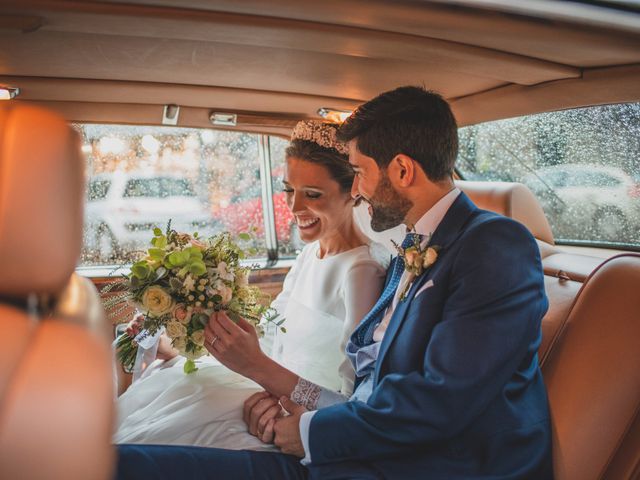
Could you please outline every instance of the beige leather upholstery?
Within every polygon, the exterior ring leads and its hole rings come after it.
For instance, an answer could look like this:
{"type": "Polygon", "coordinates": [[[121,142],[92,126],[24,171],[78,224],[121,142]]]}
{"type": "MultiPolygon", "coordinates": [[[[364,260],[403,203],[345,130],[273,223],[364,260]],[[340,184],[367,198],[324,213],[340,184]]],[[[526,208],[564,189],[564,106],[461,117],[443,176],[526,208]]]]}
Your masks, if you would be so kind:
{"type": "Polygon", "coordinates": [[[542,321],[542,342],[538,352],[540,364],[543,366],[547,359],[550,346],[558,335],[568,315],[576,297],[579,291],[582,286],[581,282],[574,281],[547,275],[544,276],[545,288],[549,303],[549,308],[542,321]]]}
{"type": "Polygon", "coordinates": [[[100,295],[91,280],[74,273],[69,279],[65,287],[59,294],[56,301],[53,314],[57,317],[71,323],[81,324],[93,332],[110,342],[113,338],[113,331],[111,323],[107,320],[106,315],[100,295]]]}
{"type": "Polygon", "coordinates": [[[554,243],[552,231],[544,213],[536,198],[528,188],[521,183],[497,182],[478,182],[457,180],[456,185],[469,196],[472,201],[480,208],[498,213],[518,221],[527,227],[534,237],[551,245],[554,243]]]}
{"type": "Polygon", "coordinates": [[[83,195],[83,165],[77,137],[58,116],[36,108],[26,107],[6,107],[0,110],[0,245],[2,256],[2,274],[0,278],[0,292],[6,296],[21,297],[31,292],[57,293],[61,290],[74,270],[81,243],[83,195]]]}
{"type": "Polygon", "coordinates": [[[638,478],[640,472],[640,254],[624,254],[606,261],[587,279],[559,333],[553,341],[543,372],[548,391],[553,422],[554,442],[554,468],[557,480],[623,479],[638,478]]]}
{"type": "Polygon", "coordinates": [[[575,281],[584,282],[586,279],[604,260],[601,258],[584,255],[555,251],[550,253],[543,257],[543,266],[545,274],[562,278],[570,279],[575,281]]]}
{"type": "Polygon", "coordinates": [[[72,274],[80,251],[83,197],[83,166],[75,133],[56,115],[31,107],[2,105],[0,109],[0,253],[2,273],[0,277],[0,330],[3,336],[3,346],[0,350],[0,479],[111,479],[115,459],[111,439],[113,416],[111,360],[109,344],[105,337],[89,331],[87,324],[91,314],[99,324],[102,311],[96,309],[97,293],[94,287],[72,274]]]}
{"type": "Polygon", "coordinates": [[[540,218],[542,211],[533,196],[522,185],[473,182],[456,182],[479,207],[512,217],[524,224],[538,240],[545,276],[545,288],[549,301],[549,309],[542,322],[543,341],[538,352],[548,390],[553,424],[554,471],[556,480],[617,480],[640,479],[640,254],[624,254],[604,262],[601,258],[565,253],[554,247],[546,219],[540,218]]]}

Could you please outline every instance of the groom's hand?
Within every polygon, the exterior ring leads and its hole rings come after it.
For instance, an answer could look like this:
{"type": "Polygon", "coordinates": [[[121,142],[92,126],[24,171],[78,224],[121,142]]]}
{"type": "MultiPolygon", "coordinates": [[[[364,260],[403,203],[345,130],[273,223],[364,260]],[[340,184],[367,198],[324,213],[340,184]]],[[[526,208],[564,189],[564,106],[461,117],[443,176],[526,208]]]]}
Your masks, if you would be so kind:
{"type": "Polygon", "coordinates": [[[299,423],[301,415],[308,410],[304,407],[299,405],[292,401],[288,397],[284,396],[280,400],[280,404],[289,415],[275,419],[273,429],[275,436],[274,443],[280,448],[283,453],[290,454],[301,458],[305,457],[305,453],[300,434],[299,423]]]}

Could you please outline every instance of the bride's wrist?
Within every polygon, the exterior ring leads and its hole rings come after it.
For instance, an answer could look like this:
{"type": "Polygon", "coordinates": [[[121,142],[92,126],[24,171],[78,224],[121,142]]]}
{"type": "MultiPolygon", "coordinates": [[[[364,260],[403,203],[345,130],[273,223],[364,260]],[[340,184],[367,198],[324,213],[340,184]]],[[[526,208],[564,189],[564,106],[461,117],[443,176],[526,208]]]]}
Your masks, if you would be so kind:
{"type": "Polygon", "coordinates": [[[269,363],[270,365],[271,359],[262,352],[260,353],[247,369],[247,373],[246,371],[244,375],[257,383],[262,384],[264,380],[268,375],[269,363]]]}

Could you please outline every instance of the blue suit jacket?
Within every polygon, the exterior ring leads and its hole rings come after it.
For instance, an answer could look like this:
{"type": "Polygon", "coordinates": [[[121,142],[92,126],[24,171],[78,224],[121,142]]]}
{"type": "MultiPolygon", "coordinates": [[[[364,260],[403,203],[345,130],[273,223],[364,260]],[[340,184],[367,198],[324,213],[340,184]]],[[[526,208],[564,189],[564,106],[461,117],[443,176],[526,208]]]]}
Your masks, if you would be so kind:
{"type": "Polygon", "coordinates": [[[311,420],[309,442],[313,471],[340,471],[354,465],[366,466],[386,478],[467,479],[471,478],[540,479],[552,478],[550,422],[545,388],[538,363],[537,352],[541,338],[541,319],[548,308],[538,247],[526,228],[513,220],[478,209],[463,192],[456,200],[434,233],[430,244],[441,246],[437,262],[413,283],[406,300],[398,304],[383,339],[375,371],[375,387],[367,403],[353,401],[319,410],[311,420]],[[416,292],[430,280],[434,283],[415,297],[416,292]]]}

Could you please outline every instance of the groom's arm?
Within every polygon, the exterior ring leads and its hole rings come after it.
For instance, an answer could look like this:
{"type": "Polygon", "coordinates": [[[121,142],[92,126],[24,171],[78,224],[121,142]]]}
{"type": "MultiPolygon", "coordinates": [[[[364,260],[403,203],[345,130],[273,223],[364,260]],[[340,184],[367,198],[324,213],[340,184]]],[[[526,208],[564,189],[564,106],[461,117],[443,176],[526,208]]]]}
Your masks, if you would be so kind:
{"type": "MultiPolygon", "coordinates": [[[[350,402],[318,410],[310,421],[308,450],[314,463],[332,462],[350,459],[370,459],[397,454],[421,446],[434,445],[453,437],[469,426],[500,392],[538,339],[540,321],[547,307],[539,254],[535,241],[523,226],[505,218],[496,218],[469,229],[459,241],[464,242],[453,261],[441,321],[435,326],[425,352],[422,366],[407,374],[389,373],[377,385],[367,403],[350,402]]],[[[413,300],[412,312],[420,312],[428,295],[422,295],[413,300]]]]}

